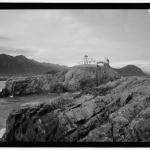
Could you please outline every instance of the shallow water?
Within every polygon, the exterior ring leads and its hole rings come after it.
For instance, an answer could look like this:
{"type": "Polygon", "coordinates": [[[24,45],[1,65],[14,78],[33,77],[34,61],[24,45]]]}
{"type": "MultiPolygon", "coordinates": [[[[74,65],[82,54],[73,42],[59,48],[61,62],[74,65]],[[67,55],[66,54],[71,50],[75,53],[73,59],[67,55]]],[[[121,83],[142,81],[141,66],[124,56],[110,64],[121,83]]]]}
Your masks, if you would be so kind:
{"type": "Polygon", "coordinates": [[[55,94],[49,94],[45,95],[41,94],[42,95],[37,95],[25,96],[17,97],[9,98],[11,97],[4,98],[0,98],[0,129],[5,128],[6,124],[6,120],[10,112],[14,109],[18,108],[21,104],[33,102],[46,102],[51,101],[51,99],[58,96],[58,93],[57,95],[55,94]]]}
{"type": "MultiPolygon", "coordinates": [[[[4,98],[0,98],[0,129],[5,128],[6,126],[6,120],[10,112],[14,109],[18,108],[21,104],[33,102],[46,102],[51,101],[51,99],[58,96],[58,94],[41,94],[39,95],[22,96],[14,97],[12,98],[8,97],[4,98]]],[[[4,83],[1,83],[3,81],[0,81],[0,89],[1,91],[1,87],[4,87],[4,83]]]]}

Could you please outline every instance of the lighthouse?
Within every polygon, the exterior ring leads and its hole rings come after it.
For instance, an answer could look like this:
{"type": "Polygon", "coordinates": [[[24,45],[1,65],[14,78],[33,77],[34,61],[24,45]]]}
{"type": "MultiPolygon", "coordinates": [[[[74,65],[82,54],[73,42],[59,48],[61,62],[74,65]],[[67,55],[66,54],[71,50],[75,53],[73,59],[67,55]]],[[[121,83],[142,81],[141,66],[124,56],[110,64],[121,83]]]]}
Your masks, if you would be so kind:
{"type": "Polygon", "coordinates": [[[88,56],[86,54],[84,57],[84,64],[88,64],[88,56]]]}

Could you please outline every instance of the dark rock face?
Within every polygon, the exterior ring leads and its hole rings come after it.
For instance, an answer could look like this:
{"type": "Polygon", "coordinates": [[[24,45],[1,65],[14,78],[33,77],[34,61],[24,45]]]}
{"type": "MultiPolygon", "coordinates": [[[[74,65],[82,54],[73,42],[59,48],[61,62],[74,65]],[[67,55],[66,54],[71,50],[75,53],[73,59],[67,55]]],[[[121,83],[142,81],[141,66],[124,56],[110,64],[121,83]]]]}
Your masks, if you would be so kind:
{"type": "Polygon", "coordinates": [[[92,70],[88,68],[74,68],[67,71],[63,71],[53,74],[48,74],[30,77],[25,77],[10,79],[6,82],[6,86],[1,93],[1,97],[4,96],[12,95],[16,96],[32,94],[39,93],[60,93],[64,92],[69,91],[73,92],[82,89],[92,87],[97,85],[97,82],[99,82],[98,84],[106,83],[106,82],[117,79],[118,78],[118,74],[110,68],[101,68],[101,70],[98,70],[95,68],[92,70]]]}
{"type": "Polygon", "coordinates": [[[56,99],[50,103],[31,104],[27,104],[23,106],[18,110],[13,111],[9,116],[7,121],[6,132],[3,137],[3,141],[10,142],[19,142],[17,141],[26,142],[24,141],[37,142],[41,141],[44,142],[90,142],[94,141],[101,142],[150,142],[150,78],[146,77],[131,77],[129,78],[122,78],[117,80],[98,87],[94,89],[97,93],[95,94],[91,94],[81,95],[81,93],[77,93],[71,94],[67,96],[67,94],[56,99]],[[107,92],[103,94],[98,93],[99,88],[101,92],[102,87],[107,88],[107,92]]]}

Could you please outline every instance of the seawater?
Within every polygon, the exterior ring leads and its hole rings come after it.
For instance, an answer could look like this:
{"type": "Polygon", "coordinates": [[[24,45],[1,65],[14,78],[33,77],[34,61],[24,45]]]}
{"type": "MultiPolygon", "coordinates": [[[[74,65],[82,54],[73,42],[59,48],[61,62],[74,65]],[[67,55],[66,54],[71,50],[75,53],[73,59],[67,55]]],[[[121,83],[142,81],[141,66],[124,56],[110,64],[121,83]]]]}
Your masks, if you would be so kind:
{"type": "MultiPolygon", "coordinates": [[[[18,109],[21,104],[33,102],[46,102],[51,101],[51,99],[58,96],[58,94],[38,94],[38,95],[22,96],[12,97],[12,98],[10,97],[0,98],[0,129],[2,129],[6,127],[6,121],[10,112],[14,109],[18,109]]],[[[0,81],[0,90],[5,87],[5,83],[4,81],[0,81]]]]}

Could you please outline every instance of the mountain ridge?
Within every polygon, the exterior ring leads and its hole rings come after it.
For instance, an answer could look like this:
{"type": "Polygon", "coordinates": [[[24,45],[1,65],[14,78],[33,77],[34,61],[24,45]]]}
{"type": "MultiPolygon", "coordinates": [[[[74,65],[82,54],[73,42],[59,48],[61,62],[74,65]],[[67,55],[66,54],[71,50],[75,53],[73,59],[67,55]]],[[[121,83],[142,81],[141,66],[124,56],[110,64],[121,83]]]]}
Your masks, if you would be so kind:
{"type": "Polygon", "coordinates": [[[60,71],[64,69],[66,69],[69,67],[65,66],[56,64],[48,63],[44,63],[36,61],[32,59],[29,59],[23,55],[12,56],[2,53],[4,54],[0,54],[0,74],[42,74],[46,73],[50,71],[60,71]]]}

